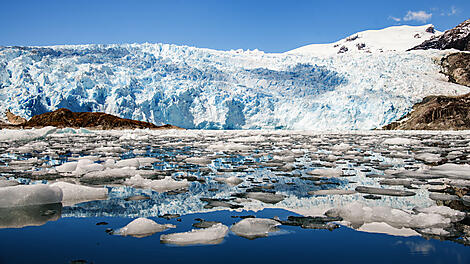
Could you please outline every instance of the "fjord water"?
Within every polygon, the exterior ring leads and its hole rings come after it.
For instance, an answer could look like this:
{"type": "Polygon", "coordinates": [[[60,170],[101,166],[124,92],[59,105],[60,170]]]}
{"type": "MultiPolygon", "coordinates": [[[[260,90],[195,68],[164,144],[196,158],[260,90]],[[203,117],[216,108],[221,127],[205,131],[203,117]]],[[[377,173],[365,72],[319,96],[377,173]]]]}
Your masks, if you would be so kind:
{"type": "MultiPolygon", "coordinates": [[[[152,131],[146,130],[124,131],[96,131],[48,128],[31,131],[24,130],[3,132],[0,147],[1,194],[13,190],[26,193],[27,185],[47,184],[52,189],[62,188],[62,201],[51,204],[28,204],[11,196],[0,199],[0,263],[65,263],[70,262],[117,263],[170,261],[175,262],[202,261],[212,263],[303,261],[381,263],[470,263],[468,205],[470,137],[468,132],[386,132],[374,131],[338,133],[320,133],[305,131],[152,131]],[[185,232],[195,228],[192,224],[205,223],[212,225],[212,220],[232,229],[215,240],[164,244],[161,235],[185,232]],[[141,235],[122,235],[121,229],[140,216],[164,225],[175,225],[163,231],[141,235]],[[233,227],[249,217],[276,223],[271,227],[245,222],[241,232],[233,227]],[[83,189],[84,185],[97,189],[83,189]]],[[[46,192],[37,197],[47,197],[46,192]]]]}

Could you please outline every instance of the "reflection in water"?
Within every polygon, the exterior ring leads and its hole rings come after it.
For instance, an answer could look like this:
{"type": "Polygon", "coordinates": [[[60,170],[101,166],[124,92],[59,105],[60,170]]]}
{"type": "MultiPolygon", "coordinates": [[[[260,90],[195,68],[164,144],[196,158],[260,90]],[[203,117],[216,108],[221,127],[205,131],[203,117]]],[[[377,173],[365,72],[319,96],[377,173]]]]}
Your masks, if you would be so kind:
{"type": "Polygon", "coordinates": [[[62,203],[55,203],[53,204],[34,205],[28,206],[16,207],[4,208],[0,208],[0,228],[20,228],[28,226],[39,226],[43,225],[49,221],[55,221],[59,219],[61,215],[62,207],[62,203]]]}
{"type": "Polygon", "coordinates": [[[399,241],[395,244],[398,245],[404,245],[409,248],[411,254],[415,254],[428,255],[436,251],[436,249],[434,245],[428,241],[399,241]]]}

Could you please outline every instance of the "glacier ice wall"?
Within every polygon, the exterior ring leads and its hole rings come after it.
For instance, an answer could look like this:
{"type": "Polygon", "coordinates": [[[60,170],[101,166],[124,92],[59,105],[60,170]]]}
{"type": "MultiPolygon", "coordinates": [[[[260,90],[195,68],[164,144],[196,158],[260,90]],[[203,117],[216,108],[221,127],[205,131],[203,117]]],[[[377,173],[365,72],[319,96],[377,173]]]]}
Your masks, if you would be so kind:
{"type": "Polygon", "coordinates": [[[373,54],[338,55],[327,57],[315,57],[303,55],[267,54],[257,51],[220,51],[164,44],[125,44],[121,45],[92,45],[37,47],[0,47],[0,111],[10,109],[15,113],[27,117],[64,107],[76,111],[102,111],[123,117],[163,124],[167,123],[186,128],[213,129],[312,129],[316,130],[335,129],[369,129],[381,126],[399,118],[407,113],[415,102],[430,94],[457,94],[466,92],[466,88],[447,83],[433,60],[439,53],[430,51],[424,52],[388,52],[373,54]]]}

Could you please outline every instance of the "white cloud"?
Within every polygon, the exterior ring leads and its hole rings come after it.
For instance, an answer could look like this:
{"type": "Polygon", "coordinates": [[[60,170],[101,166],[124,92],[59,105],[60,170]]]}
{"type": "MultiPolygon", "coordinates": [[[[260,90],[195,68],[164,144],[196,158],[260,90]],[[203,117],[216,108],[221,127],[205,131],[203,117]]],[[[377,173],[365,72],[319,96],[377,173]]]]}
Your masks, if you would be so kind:
{"type": "Polygon", "coordinates": [[[425,11],[408,11],[408,13],[403,17],[403,21],[416,21],[425,23],[426,22],[431,19],[432,15],[432,13],[428,13],[425,11]]]}
{"type": "Polygon", "coordinates": [[[452,16],[457,14],[460,13],[460,10],[458,9],[454,6],[452,6],[450,10],[451,11],[447,13],[447,16],[452,16]]]}
{"type": "Polygon", "coordinates": [[[398,18],[396,17],[391,16],[388,18],[396,22],[400,22],[401,20],[401,18],[398,18]]]}

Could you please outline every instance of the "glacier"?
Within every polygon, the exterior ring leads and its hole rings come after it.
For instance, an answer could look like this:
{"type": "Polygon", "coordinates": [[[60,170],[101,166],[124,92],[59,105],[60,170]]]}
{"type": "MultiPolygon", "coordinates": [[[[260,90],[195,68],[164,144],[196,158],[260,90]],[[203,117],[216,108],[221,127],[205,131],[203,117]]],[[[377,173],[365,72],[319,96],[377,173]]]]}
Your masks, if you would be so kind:
{"type": "MultiPolygon", "coordinates": [[[[319,54],[309,52],[267,53],[258,50],[250,51],[237,50],[223,51],[166,44],[146,44],[83,45],[70,45],[43,47],[0,47],[0,112],[9,109],[14,113],[27,118],[63,107],[76,111],[99,111],[117,115],[121,117],[152,122],[158,125],[169,124],[191,129],[294,129],[298,130],[371,129],[380,127],[398,119],[407,114],[415,103],[428,95],[437,94],[456,95],[470,92],[469,88],[447,82],[436,61],[446,53],[442,51],[426,51],[378,50],[375,45],[373,51],[319,54]]],[[[410,27],[412,31],[400,27],[400,34],[415,34],[416,28],[410,27]]]]}

